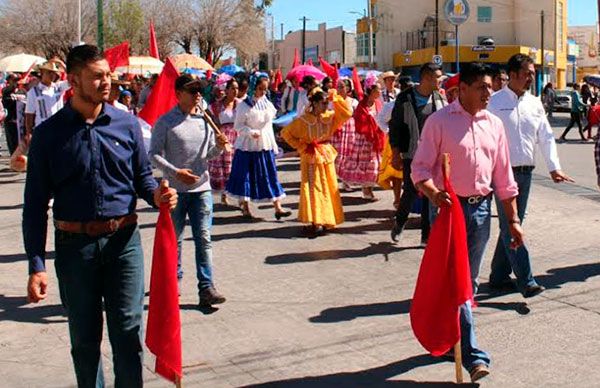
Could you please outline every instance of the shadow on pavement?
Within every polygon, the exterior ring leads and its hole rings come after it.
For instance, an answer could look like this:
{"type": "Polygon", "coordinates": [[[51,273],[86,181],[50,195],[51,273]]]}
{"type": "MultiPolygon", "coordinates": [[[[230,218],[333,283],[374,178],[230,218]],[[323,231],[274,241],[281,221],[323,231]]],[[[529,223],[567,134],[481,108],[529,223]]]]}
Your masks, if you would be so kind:
{"type": "Polygon", "coordinates": [[[457,384],[449,382],[420,382],[409,380],[387,380],[389,379],[408,372],[413,369],[420,367],[437,364],[445,361],[427,354],[423,355],[415,356],[379,367],[356,372],[343,372],[319,376],[308,376],[299,378],[275,381],[252,385],[244,386],[248,388],[270,388],[274,387],[299,388],[352,387],[466,387],[478,387],[478,384],[457,384]]]}
{"type": "Polygon", "coordinates": [[[362,249],[328,250],[309,252],[292,253],[269,256],[265,257],[265,264],[277,265],[280,264],[291,264],[295,263],[342,259],[359,258],[380,254],[384,256],[385,261],[389,261],[389,254],[411,249],[423,249],[420,247],[398,247],[389,242],[382,242],[378,243],[370,243],[370,245],[362,249]]]}
{"type": "Polygon", "coordinates": [[[391,219],[394,215],[394,210],[387,210],[367,210],[349,211],[345,212],[345,217],[346,221],[359,221],[363,219],[391,219]]]}
{"type": "Polygon", "coordinates": [[[319,315],[309,318],[309,321],[315,323],[333,323],[351,321],[357,318],[363,317],[395,315],[408,314],[410,309],[411,299],[392,302],[357,305],[352,305],[340,307],[329,308],[321,311],[319,315]]]}
{"type": "Polygon", "coordinates": [[[50,324],[67,322],[67,320],[64,308],[60,304],[54,305],[47,305],[42,303],[34,306],[25,308],[28,303],[24,296],[19,296],[13,297],[0,294],[0,322],[9,321],[18,322],[35,323],[50,324]],[[58,319],[49,319],[54,317],[61,317],[58,319]]]}
{"type": "Polygon", "coordinates": [[[566,267],[549,269],[546,274],[535,276],[536,281],[548,289],[552,289],[561,288],[562,284],[573,282],[584,282],[591,277],[600,276],[600,263],[591,263],[587,264],[582,264],[566,267]]]}
{"type": "Polygon", "coordinates": [[[23,204],[18,204],[14,205],[0,206],[0,211],[5,210],[14,210],[21,209],[23,208],[23,204]]]}

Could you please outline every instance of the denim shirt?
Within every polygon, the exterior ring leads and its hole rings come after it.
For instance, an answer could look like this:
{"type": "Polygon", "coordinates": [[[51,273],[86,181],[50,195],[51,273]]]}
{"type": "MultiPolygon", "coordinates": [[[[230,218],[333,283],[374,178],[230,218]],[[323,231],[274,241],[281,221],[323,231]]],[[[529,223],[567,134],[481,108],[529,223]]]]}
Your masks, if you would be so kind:
{"type": "Polygon", "coordinates": [[[82,222],[107,219],[132,214],[135,210],[138,195],[154,207],[153,191],[157,187],[144,145],[140,126],[135,116],[104,103],[101,113],[92,125],[87,123],[68,103],[64,108],[38,126],[32,139],[28,157],[28,168],[25,187],[23,217],[23,233],[25,249],[29,260],[29,273],[45,271],[44,261],[49,199],[54,196],[53,214],[56,220],[82,222]]]}

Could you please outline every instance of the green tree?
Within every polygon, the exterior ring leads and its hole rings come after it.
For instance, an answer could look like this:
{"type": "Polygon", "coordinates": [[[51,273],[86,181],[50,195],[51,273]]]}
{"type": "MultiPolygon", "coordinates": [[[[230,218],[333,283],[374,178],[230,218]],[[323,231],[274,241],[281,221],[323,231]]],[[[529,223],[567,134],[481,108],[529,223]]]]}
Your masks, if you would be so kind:
{"type": "Polygon", "coordinates": [[[105,20],[105,47],[111,47],[119,44],[125,41],[129,41],[131,53],[138,55],[147,55],[149,43],[147,23],[145,22],[143,9],[139,0],[110,0],[107,5],[105,20]]]}

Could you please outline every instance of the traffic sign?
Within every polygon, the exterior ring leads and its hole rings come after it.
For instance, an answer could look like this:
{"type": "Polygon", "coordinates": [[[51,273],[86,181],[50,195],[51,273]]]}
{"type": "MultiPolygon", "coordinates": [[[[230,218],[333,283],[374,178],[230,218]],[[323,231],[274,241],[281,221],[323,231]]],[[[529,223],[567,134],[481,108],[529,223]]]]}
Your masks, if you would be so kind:
{"type": "Polygon", "coordinates": [[[432,61],[435,65],[440,66],[443,64],[443,57],[440,55],[435,55],[432,57],[432,61]]]}
{"type": "Polygon", "coordinates": [[[470,15],[470,6],[467,0],[446,0],[444,7],[444,13],[446,18],[448,22],[456,26],[460,25],[467,21],[470,15]]]}

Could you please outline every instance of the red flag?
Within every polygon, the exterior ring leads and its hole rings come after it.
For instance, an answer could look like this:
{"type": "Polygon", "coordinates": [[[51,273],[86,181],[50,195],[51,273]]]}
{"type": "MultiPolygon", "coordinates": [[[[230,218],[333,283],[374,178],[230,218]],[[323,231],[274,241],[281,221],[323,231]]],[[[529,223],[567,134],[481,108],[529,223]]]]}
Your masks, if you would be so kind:
{"type": "Polygon", "coordinates": [[[155,371],[156,373],[173,382],[182,377],[181,326],[178,293],[177,268],[177,242],[168,205],[163,203],[160,208],[155,234],[150,285],[150,293],[147,323],[146,344],[151,352],[156,356],[155,371]]]}
{"type": "Polygon", "coordinates": [[[293,60],[292,69],[298,66],[299,64],[299,57],[298,50],[296,47],[294,50],[294,56],[293,60]]]}
{"type": "Polygon", "coordinates": [[[309,58],[306,62],[305,64],[310,66],[314,66],[312,59],[313,58],[309,58]]]}
{"type": "Polygon", "coordinates": [[[144,106],[138,116],[148,123],[152,127],[157,119],[175,106],[177,102],[175,91],[175,81],[179,75],[178,71],[170,58],[168,58],[162,71],[151,91],[144,106]]]}
{"type": "Polygon", "coordinates": [[[129,65],[129,45],[128,41],[124,41],[124,42],[118,45],[108,49],[104,50],[104,55],[109,64],[111,72],[115,70],[117,67],[129,65]]]}
{"type": "Polygon", "coordinates": [[[282,73],[280,68],[276,71],[272,85],[272,90],[276,92],[279,86],[283,81],[282,73]]]}
{"type": "Polygon", "coordinates": [[[338,68],[331,65],[321,57],[319,55],[319,58],[320,64],[324,72],[332,79],[334,87],[337,87],[337,81],[339,77],[337,69],[338,68]]]}
{"type": "Polygon", "coordinates": [[[467,244],[466,229],[462,207],[449,181],[448,175],[444,170],[444,180],[445,190],[450,194],[452,205],[442,207],[438,216],[432,227],[426,250],[423,257],[410,310],[411,325],[415,335],[423,347],[434,356],[440,356],[448,352],[460,339],[459,306],[473,299],[467,244]]]}
{"type": "Polygon", "coordinates": [[[158,46],[156,38],[154,26],[152,20],[150,23],[150,45],[149,43],[150,51],[150,56],[155,58],[160,59],[159,57],[158,46]]]}
{"type": "Polygon", "coordinates": [[[206,79],[208,80],[212,79],[212,70],[207,70],[206,73],[206,79]]]}
{"type": "Polygon", "coordinates": [[[357,99],[362,100],[364,94],[361,83],[360,84],[360,79],[358,75],[357,68],[355,67],[354,66],[352,75],[353,87],[354,88],[357,99]]]}

